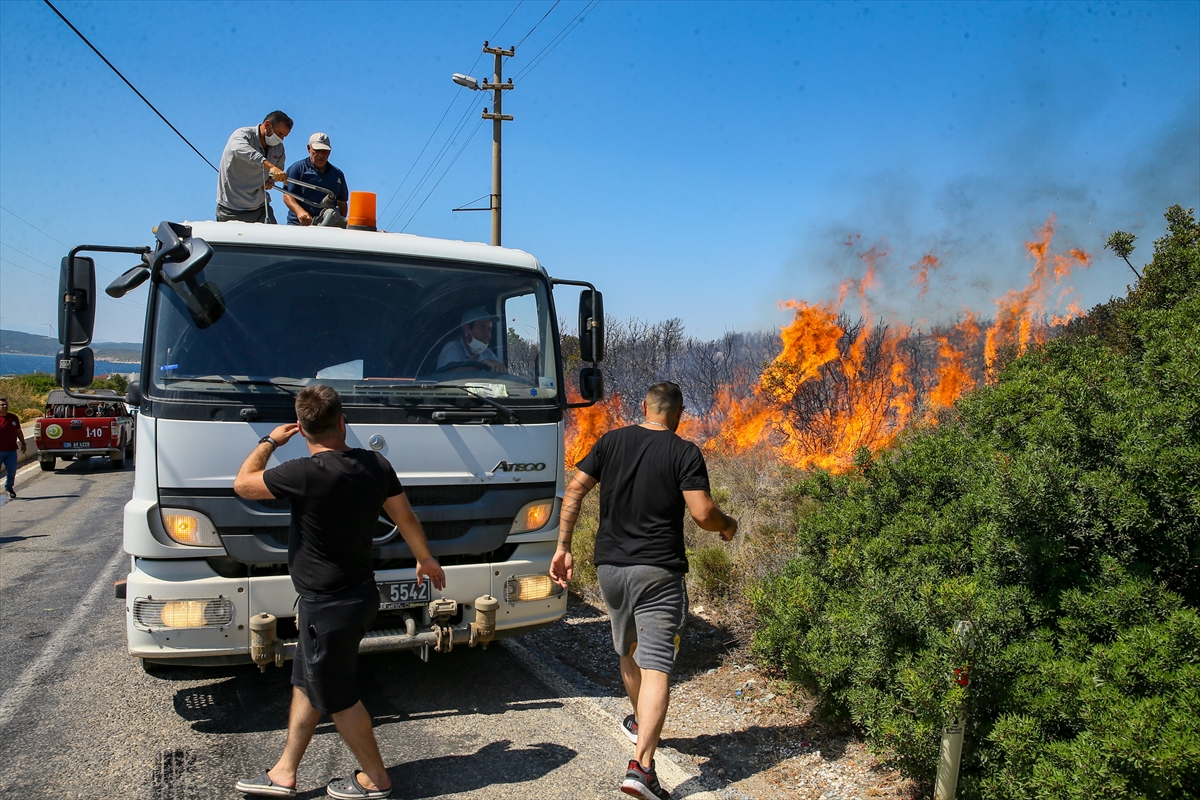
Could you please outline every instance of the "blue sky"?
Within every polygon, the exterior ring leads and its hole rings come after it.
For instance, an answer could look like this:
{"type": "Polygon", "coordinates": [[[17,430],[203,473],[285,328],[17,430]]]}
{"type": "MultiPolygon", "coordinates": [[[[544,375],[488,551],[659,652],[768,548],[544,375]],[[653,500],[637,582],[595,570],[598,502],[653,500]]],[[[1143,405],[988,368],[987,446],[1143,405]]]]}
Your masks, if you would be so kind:
{"type": "MultiPolygon", "coordinates": [[[[1148,259],[1167,204],[1200,205],[1200,3],[686,3],[599,2],[530,70],[531,63],[589,3],[579,0],[554,0],[457,3],[98,3],[62,1],[57,6],[215,164],[230,132],[279,107],[296,119],[287,160],[301,159],[309,132],[327,131],[351,188],[378,193],[381,225],[426,235],[485,242],[489,215],[450,213],[490,190],[490,124],[475,127],[486,96],[453,85],[450,73],[490,74],[490,56],[477,61],[484,38],[508,46],[525,40],[505,70],[518,86],[505,96],[504,197],[504,243],[534,253],[555,276],[593,280],[604,290],[609,314],[655,321],[679,316],[694,336],[776,327],[787,320],[779,300],[829,298],[837,281],[856,272],[860,263],[841,242],[854,233],[889,252],[874,300],[905,322],[948,320],[966,304],[988,313],[991,299],[1020,284],[1029,267],[1022,245],[1052,212],[1060,225],[1055,248],[1081,247],[1097,255],[1093,266],[1074,281],[1087,306],[1124,291],[1129,269],[1100,246],[1118,226],[1141,235],[1135,264],[1148,259]],[[930,248],[946,262],[922,303],[909,285],[909,265],[930,248]],[[448,153],[419,193],[412,190],[443,144],[448,153]]],[[[2,327],[44,333],[55,320],[53,275],[71,243],[146,244],[159,220],[212,219],[216,176],[42,2],[6,0],[0,6],[0,320],[2,327]]],[[[145,288],[119,302],[103,299],[96,332],[99,340],[137,341],[141,336],[145,288]]],[[[103,283],[127,265],[116,257],[101,260],[103,283]]]]}

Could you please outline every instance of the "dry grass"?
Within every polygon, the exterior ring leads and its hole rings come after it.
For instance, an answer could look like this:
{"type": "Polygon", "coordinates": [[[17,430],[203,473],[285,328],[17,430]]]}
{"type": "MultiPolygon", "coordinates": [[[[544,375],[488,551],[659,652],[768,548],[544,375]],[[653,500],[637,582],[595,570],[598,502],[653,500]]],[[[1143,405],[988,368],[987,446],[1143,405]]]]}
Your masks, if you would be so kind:
{"type": "MultiPolygon", "coordinates": [[[[731,543],[722,542],[717,534],[701,530],[689,516],[685,516],[685,538],[691,570],[688,578],[689,592],[693,605],[705,605],[707,617],[717,624],[730,623],[730,629],[749,632],[751,626],[745,625],[752,610],[746,596],[747,588],[768,576],[777,573],[794,553],[793,537],[796,515],[801,511],[787,490],[798,475],[795,471],[781,464],[770,452],[757,451],[731,457],[711,456],[707,458],[713,497],[722,510],[739,520],[739,533],[731,543]]],[[[585,500],[574,536],[575,571],[571,589],[587,601],[601,605],[593,557],[595,536],[599,517],[598,491],[592,491],[585,500]]]]}

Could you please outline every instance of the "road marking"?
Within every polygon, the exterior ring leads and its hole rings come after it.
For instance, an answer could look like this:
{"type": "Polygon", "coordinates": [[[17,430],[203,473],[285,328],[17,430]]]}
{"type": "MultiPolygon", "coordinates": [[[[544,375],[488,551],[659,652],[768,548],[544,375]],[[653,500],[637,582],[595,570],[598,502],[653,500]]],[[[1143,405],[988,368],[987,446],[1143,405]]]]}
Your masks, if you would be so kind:
{"type": "MultiPolygon", "coordinates": [[[[567,680],[550,668],[529,649],[512,639],[502,641],[503,648],[510,652],[541,680],[561,695],[563,700],[579,709],[603,730],[627,748],[630,743],[620,728],[621,720],[592,699],[583,695],[567,680]]],[[[681,766],[660,749],[656,754],[655,761],[659,777],[672,787],[672,797],[696,800],[719,800],[718,794],[705,788],[699,776],[681,766]]]]}
{"type": "Polygon", "coordinates": [[[121,561],[127,557],[123,550],[118,550],[103,569],[70,616],[53,636],[35,660],[0,698],[0,728],[8,724],[24,704],[35,684],[61,656],[62,652],[75,643],[76,634],[86,614],[105,589],[111,587],[111,575],[121,561]]]}

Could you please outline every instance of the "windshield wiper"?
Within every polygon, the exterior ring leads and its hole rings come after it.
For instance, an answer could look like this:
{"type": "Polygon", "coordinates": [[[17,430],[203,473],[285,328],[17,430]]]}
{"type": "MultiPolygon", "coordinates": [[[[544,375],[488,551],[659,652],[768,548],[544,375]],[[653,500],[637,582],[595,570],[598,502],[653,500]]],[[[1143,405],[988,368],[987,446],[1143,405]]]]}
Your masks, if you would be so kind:
{"type": "Polygon", "coordinates": [[[285,378],[262,379],[256,378],[243,378],[216,376],[195,377],[167,377],[163,378],[163,382],[184,382],[217,383],[232,385],[256,385],[282,387],[287,386],[300,386],[304,383],[295,379],[285,378]]]}
{"type": "Polygon", "coordinates": [[[461,391],[501,412],[508,421],[514,423],[519,423],[519,418],[513,410],[484,395],[478,393],[469,388],[461,385],[430,382],[423,383],[387,384],[371,384],[355,385],[355,389],[365,388],[380,389],[453,389],[461,391]]]}

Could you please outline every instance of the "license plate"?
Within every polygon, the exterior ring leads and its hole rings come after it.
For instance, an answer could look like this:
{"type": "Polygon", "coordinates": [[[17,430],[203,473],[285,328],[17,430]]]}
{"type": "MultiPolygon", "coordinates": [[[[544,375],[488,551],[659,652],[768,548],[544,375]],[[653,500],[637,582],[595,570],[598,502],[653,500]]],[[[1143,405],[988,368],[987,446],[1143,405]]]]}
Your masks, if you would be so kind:
{"type": "Polygon", "coordinates": [[[92,443],[87,441],[69,441],[67,442],[63,442],[61,446],[65,449],[84,449],[92,447],[92,443]]]}
{"type": "Polygon", "coordinates": [[[380,610],[390,610],[408,608],[428,604],[431,600],[431,581],[425,581],[405,580],[407,581],[383,582],[377,584],[380,597],[380,610]]]}

